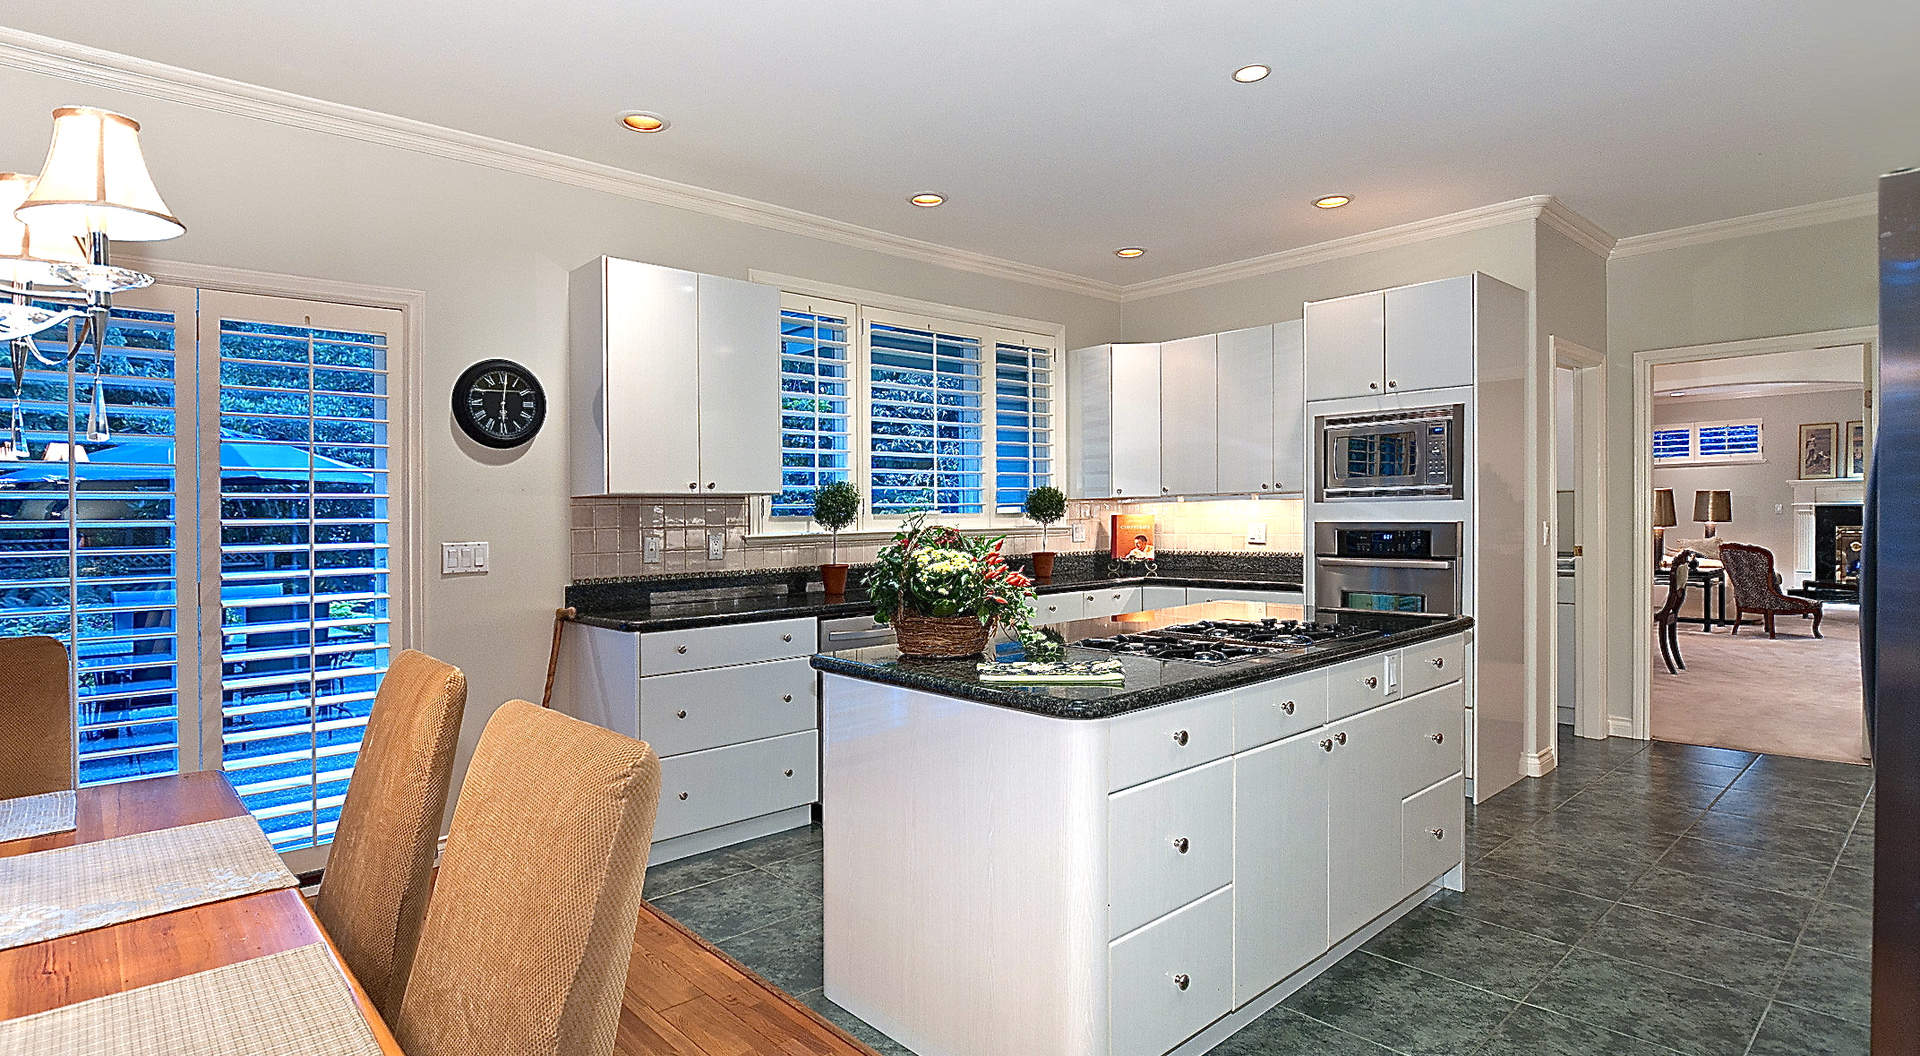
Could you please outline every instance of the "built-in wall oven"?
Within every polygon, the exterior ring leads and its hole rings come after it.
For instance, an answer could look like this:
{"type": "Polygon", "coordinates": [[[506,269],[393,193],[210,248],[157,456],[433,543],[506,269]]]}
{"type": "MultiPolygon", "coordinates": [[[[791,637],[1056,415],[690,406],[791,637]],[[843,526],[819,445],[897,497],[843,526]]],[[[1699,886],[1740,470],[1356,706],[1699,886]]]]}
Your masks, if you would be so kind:
{"type": "Polygon", "coordinates": [[[1462,614],[1461,547],[1461,522],[1375,523],[1370,524],[1322,522],[1314,525],[1314,604],[1317,611],[1379,611],[1437,616],[1462,614]]]}
{"type": "Polygon", "coordinates": [[[1314,497],[1320,501],[1367,498],[1461,498],[1465,494],[1462,443],[1465,431],[1465,405],[1455,404],[1397,411],[1315,416],[1318,462],[1314,497]]]}

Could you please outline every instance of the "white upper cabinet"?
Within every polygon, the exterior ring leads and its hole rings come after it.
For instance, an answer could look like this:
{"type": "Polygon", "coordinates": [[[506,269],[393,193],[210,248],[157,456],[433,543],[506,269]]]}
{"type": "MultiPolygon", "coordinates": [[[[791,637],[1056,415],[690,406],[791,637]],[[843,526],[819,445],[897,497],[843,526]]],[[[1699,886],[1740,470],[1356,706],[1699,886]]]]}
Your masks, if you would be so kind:
{"type": "Polygon", "coordinates": [[[1221,415],[1217,389],[1216,336],[1206,335],[1162,343],[1159,358],[1160,380],[1160,493],[1165,494],[1210,494],[1221,490],[1218,428],[1221,415]]]}
{"type": "Polygon", "coordinates": [[[1074,351],[1069,355],[1071,411],[1076,437],[1073,480],[1076,497],[1144,497],[1161,495],[1161,401],[1160,345],[1156,343],[1098,345],[1074,351]]]}
{"type": "MultiPolygon", "coordinates": [[[[1270,325],[1217,334],[1217,403],[1218,491],[1233,493],[1274,492],[1278,452],[1275,441],[1280,408],[1276,386],[1275,327],[1270,325]]],[[[1290,396],[1297,403],[1301,397],[1296,385],[1290,396]]]]}
{"type": "Polygon", "coordinates": [[[1476,274],[1431,282],[1309,303],[1305,306],[1306,380],[1308,400],[1321,400],[1474,384],[1476,274]]]}
{"type": "Polygon", "coordinates": [[[770,494],[780,488],[778,344],[779,292],[774,287],[613,258],[600,258],[571,274],[570,293],[572,491],[576,495],[629,494],[770,494]]]}
{"type": "Polygon", "coordinates": [[[1273,491],[1304,494],[1307,489],[1306,452],[1310,440],[1306,410],[1303,321],[1294,320],[1273,325],[1274,414],[1273,435],[1273,491]]]}

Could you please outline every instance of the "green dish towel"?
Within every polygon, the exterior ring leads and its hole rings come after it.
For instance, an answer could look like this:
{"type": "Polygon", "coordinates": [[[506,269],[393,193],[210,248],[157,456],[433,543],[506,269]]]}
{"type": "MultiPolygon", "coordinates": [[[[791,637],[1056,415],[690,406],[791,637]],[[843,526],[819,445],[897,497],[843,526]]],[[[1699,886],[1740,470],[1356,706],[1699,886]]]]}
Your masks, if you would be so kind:
{"type": "Polygon", "coordinates": [[[1096,660],[1091,661],[995,662],[984,662],[977,665],[977,671],[982,682],[1042,684],[1120,684],[1124,682],[1123,664],[1117,660],[1096,660]]]}

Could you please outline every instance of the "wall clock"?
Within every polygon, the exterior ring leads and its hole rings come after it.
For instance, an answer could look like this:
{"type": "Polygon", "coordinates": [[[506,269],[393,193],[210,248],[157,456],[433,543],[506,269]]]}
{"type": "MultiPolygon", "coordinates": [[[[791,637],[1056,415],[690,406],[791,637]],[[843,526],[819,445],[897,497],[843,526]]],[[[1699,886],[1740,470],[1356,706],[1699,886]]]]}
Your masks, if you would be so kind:
{"type": "Polygon", "coordinates": [[[489,359],[470,366],[458,378],[452,392],[452,410],[455,419],[465,433],[476,442],[492,448],[505,449],[524,445],[535,436],[544,422],[547,406],[545,391],[527,368],[506,359],[489,359]]]}

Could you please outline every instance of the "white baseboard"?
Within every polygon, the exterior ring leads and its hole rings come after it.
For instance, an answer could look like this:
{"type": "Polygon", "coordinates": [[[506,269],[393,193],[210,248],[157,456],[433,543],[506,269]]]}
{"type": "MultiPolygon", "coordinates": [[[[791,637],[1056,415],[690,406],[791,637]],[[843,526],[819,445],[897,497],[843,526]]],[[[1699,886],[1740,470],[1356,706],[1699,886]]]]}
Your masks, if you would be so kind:
{"type": "Polygon", "coordinates": [[[1523,760],[1526,777],[1541,777],[1553,771],[1557,766],[1557,746],[1551,745],[1538,752],[1528,753],[1523,756],[1523,760]]]}
{"type": "Polygon", "coordinates": [[[1615,737],[1635,738],[1634,724],[1631,717],[1609,716],[1608,723],[1609,735],[1615,737]]]}

